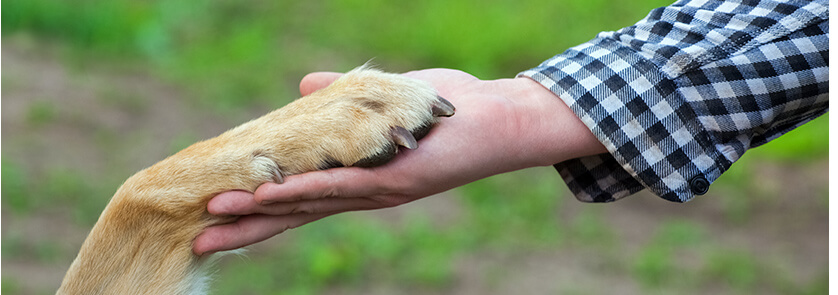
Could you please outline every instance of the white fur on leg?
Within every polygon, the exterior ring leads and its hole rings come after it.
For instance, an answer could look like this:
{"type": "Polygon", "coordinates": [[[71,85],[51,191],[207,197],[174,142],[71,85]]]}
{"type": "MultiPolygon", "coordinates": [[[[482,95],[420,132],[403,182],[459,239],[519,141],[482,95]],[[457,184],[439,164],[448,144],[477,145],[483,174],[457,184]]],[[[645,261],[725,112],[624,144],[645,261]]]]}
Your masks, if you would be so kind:
{"type": "Polygon", "coordinates": [[[197,267],[193,268],[183,281],[182,290],[183,290],[182,294],[197,295],[201,295],[208,294],[210,283],[218,270],[214,267],[222,257],[229,255],[239,255],[244,256],[246,249],[237,249],[235,250],[223,251],[211,254],[206,257],[201,257],[197,263],[197,267]]]}

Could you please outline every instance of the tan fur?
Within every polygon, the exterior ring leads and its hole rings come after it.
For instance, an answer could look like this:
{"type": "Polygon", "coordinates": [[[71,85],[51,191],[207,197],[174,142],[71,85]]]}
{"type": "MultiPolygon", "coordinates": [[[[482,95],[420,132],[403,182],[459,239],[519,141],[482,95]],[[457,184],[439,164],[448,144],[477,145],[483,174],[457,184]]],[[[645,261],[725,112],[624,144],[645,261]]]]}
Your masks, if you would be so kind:
{"type": "Polygon", "coordinates": [[[206,292],[202,271],[211,258],[194,256],[191,249],[194,238],[208,226],[232,221],[206,213],[206,205],[212,197],[224,191],[241,190],[254,191],[260,184],[272,181],[277,173],[289,175],[316,170],[329,161],[337,161],[347,166],[379,153],[392,141],[389,130],[397,125],[412,130],[436,121],[430,111],[437,97],[436,93],[427,83],[362,67],[350,72],[327,88],[295,101],[284,107],[226,132],[215,138],[197,143],[158,163],[133,175],[118,189],[90,233],[63,280],[58,294],[193,294],[206,292]]]}

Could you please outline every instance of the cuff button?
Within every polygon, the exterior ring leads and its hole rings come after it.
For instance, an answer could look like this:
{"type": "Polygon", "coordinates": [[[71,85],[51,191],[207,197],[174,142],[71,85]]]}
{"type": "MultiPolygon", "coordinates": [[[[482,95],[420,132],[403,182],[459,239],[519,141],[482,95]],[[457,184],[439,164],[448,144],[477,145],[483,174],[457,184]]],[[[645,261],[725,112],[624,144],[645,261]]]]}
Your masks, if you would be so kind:
{"type": "Polygon", "coordinates": [[[707,193],[709,189],[710,184],[708,180],[703,176],[699,175],[694,177],[689,181],[691,191],[696,195],[703,195],[707,193]]]}

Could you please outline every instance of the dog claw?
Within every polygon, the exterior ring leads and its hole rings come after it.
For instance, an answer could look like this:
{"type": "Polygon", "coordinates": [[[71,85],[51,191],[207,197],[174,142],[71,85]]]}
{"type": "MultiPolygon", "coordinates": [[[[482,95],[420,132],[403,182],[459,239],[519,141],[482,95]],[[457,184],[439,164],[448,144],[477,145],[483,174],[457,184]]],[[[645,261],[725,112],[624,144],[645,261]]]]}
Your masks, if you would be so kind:
{"type": "Polygon", "coordinates": [[[278,184],[282,184],[284,181],[284,179],[278,169],[274,172],[273,179],[274,183],[278,184]]]}
{"type": "Polygon", "coordinates": [[[438,95],[438,100],[433,104],[432,108],[432,112],[434,116],[438,117],[442,116],[443,117],[449,117],[455,114],[455,107],[447,100],[439,96],[438,95]]]}
{"type": "Polygon", "coordinates": [[[415,149],[418,145],[416,140],[414,136],[406,129],[398,126],[391,129],[391,134],[394,141],[397,145],[405,147],[409,149],[415,149]]]}

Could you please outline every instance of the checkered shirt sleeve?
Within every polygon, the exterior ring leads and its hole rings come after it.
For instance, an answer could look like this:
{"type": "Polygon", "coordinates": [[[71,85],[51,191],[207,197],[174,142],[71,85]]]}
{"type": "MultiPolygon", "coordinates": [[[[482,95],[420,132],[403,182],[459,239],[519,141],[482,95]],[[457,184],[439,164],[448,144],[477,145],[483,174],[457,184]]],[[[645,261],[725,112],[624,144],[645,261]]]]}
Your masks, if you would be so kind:
{"type": "Polygon", "coordinates": [[[669,6],[656,9],[638,23],[615,32],[603,32],[591,41],[572,48],[519,75],[534,79],[558,95],[605,146],[610,153],[568,160],[554,165],[578,199],[588,202],[610,202],[647,188],[667,201],[684,202],[705,193],[711,184],[749,149],[765,143],[823,114],[828,111],[828,1],[704,1],[679,1],[669,6]]]}

